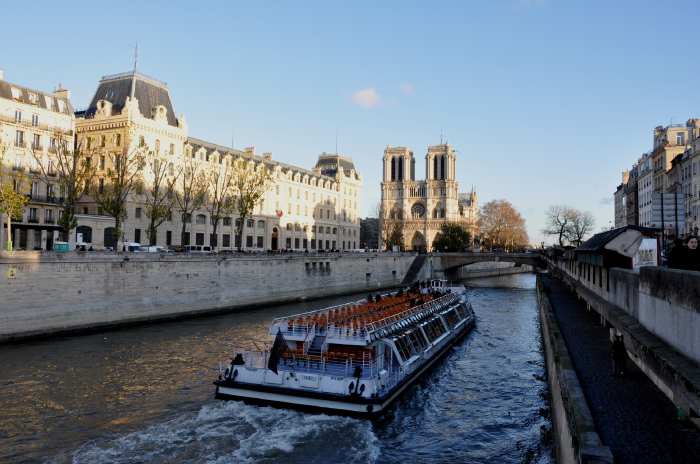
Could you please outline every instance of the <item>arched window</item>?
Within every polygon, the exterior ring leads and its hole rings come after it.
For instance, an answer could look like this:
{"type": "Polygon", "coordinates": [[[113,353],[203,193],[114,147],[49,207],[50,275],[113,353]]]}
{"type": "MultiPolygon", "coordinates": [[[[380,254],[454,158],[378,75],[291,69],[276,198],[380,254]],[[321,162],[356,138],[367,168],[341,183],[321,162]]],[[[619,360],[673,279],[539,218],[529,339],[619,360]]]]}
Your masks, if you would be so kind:
{"type": "Polygon", "coordinates": [[[261,220],[258,220],[257,224],[257,228],[260,229],[264,229],[265,227],[265,221],[261,220]]]}
{"type": "Polygon", "coordinates": [[[396,159],[397,158],[393,157],[391,159],[391,181],[395,181],[396,179],[396,159]]]}
{"type": "Polygon", "coordinates": [[[206,216],[203,214],[198,214],[196,217],[196,224],[201,225],[206,224],[206,216]]]}
{"type": "Polygon", "coordinates": [[[443,180],[446,178],[445,175],[445,158],[444,156],[440,156],[440,179],[443,180]]]}
{"type": "Polygon", "coordinates": [[[438,178],[439,180],[438,173],[438,160],[436,156],[434,156],[433,159],[433,179],[437,180],[438,178]]]}
{"type": "Polygon", "coordinates": [[[398,167],[398,180],[403,182],[404,178],[404,174],[403,170],[404,164],[404,159],[403,157],[399,157],[398,159],[397,157],[398,167]]]}
{"type": "Polygon", "coordinates": [[[292,227],[293,227],[291,223],[287,223],[286,226],[286,230],[288,231],[292,231],[292,227]]]}
{"type": "Polygon", "coordinates": [[[337,228],[333,228],[332,231],[332,232],[335,236],[337,233],[337,228]]]}

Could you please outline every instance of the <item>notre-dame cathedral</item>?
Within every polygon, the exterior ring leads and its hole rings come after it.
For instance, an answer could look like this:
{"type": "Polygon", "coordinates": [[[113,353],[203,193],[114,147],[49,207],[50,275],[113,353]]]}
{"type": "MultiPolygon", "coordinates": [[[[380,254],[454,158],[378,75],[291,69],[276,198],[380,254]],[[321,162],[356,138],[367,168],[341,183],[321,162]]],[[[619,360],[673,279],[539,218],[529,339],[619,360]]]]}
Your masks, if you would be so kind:
{"type": "MultiPolygon", "coordinates": [[[[460,193],[456,175],[457,156],[453,147],[447,144],[429,146],[425,159],[426,180],[415,180],[415,160],[412,151],[405,147],[387,147],[384,152],[383,163],[383,174],[381,203],[382,225],[383,231],[391,230],[398,221],[403,228],[404,250],[431,250],[433,242],[443,223],[452,222],[462,224],[474,237],[477,232],[477,196],[474,190],[469,193],[460,193]]],[[[384,237],[385,233],[380,233],[380,237],[384,237]]]]}

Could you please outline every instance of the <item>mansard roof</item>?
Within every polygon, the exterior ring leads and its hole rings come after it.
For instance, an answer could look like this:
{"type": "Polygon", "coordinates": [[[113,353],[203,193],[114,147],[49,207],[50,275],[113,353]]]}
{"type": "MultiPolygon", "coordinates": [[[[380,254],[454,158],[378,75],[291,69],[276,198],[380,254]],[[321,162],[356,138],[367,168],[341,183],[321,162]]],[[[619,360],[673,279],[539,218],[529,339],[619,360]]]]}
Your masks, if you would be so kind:
{"type": "MultiPolygon", "coordinates": [[[[329,175],[323,172],[319,173],[296,166],[280,162],[276,160],[254,155],[252,156],[243,151],[225,146],[212,143],[193,137],[188,137],[187,142],[195,152],[202,148],[209,154],[215,151],[221,154],[232,154],[236,156],[247,157],[258,162],[262,162],[270,166],[278,166],[283,169],[293,171],[303,175],[335,182],[335,174],[329,175]]],[[[346,157],[345,162],[350,164],[343,164],[343,169],[348,169],[345,174],[349,176],[349,169],[354,168],[353,162],[346,157]]],[[[335,155],[327,155],[330,156],[337,156],[335,155]]]]}
{"type": "Polygon", "coordinates": [[[134,96],[138,100],[140,113],[146,118],[153,119],[153,108],[161,105],[166,108],[168,124],[177,127],[178,123],[170,97],[168,88],[165,83],[139,73],[129,72],[102,77],[92,100],[84,115],[87,119],[93,117],[97,109],[97,101],[104,100],[111,102],[113,113],[120,113],[124,107],[127,98],[131,95],[132,83],[135,79],[134,96]]]}
{"type": "Polygon", "coordinates": [[[320,170],[321,174],[331,177],[335,177],[338,171],[339,167],[342,167],[346,177],[351,177],[351,170],[355,169],[352,159],[339,154],[332,154],[322,153],[319,157],[317,162],[315,168],[320,170]]]}
{"type": "Polygon", "coordinates": [[[68,115],[73,114],[74,109],[68,99],[56,97],[54,94],[44,92],[8,82],[4,80],[0,79],[0,98],[3,98],[55,112],[68,115]],[[64,102],[63,109],[59,105],[59,100],[64,102]],[[35,95],[37,98],[33,98],[29,95],[35,95]],[[14,95],[12,89],[16,89],[14,95]]]}

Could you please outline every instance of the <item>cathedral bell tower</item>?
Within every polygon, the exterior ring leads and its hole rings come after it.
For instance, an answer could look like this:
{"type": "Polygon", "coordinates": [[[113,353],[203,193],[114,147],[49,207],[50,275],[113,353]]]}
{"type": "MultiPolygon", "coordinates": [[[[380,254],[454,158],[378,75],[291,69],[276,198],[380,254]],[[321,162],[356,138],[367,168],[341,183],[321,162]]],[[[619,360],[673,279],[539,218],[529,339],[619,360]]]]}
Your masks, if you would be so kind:
{"type": "Polygon", "coordinates": [[[383,163],[383,182],[396,182],[411,181],[415,180],[415,161],[413,157],[413,152],[404,147],[393,147],[387,146],[384,152],[383,163]]]}
{"type": "Polygon", "coordinates": [[[442,145],[429,146],[426,156],[426,173],[427,180],[436,181],[454,181],[456,177],[456,154],[453,148],[447,144],[440,144],[442,145]]]}

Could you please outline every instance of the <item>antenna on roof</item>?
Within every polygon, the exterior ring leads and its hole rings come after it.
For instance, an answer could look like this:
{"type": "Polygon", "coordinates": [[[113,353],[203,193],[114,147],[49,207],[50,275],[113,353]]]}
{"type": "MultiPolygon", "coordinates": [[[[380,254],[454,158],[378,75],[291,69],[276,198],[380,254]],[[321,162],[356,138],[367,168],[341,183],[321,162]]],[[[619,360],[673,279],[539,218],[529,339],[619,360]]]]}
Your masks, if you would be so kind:
{"type": "Polygon", "coordinates": [[[138,43],[135,44],[134,55],[134,60],[133,73],[131,87],[130,98],[133,99],[135,94],[135,85],[138,57],[138,43]]]}
{"type": "Polygon", "coordinates": [[[440,145],[444,144],[443,143],[443,130],[441,127],[440,132],[440,145]]]}
{"type": "Polygon", "coordinates": [[[338,129],[336,126],[335,143],[335,153],[337,156],[338,152],[338,129]]]}

